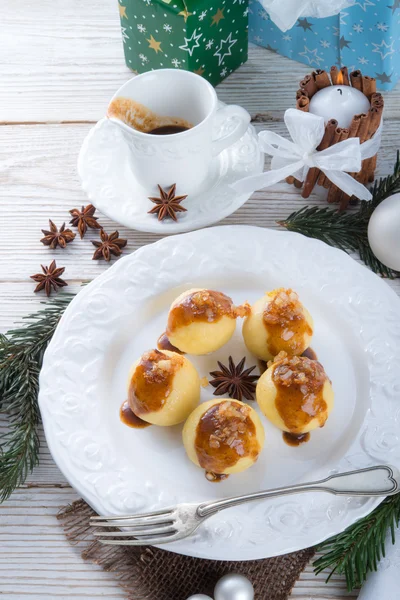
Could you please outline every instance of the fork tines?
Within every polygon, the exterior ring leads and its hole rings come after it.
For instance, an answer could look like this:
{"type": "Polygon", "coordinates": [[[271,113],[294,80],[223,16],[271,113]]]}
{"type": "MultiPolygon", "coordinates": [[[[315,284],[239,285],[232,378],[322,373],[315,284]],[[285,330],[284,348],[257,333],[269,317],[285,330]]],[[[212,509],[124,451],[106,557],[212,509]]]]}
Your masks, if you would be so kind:
{"type": "Polygon", "coordinates": [[[113,527],[115,531],[93,531],[94,535],[105,539],[99,539],[100,543],[112,545],[134,545],[156,544],[165,543],[171,541],[176,536],[177,531],[174,525],[174,512],[169,510],[151,512],[134,516],[115,516],[103,517],[99,516],[91,517],[90,524],[92,527],[105,528],[113,527]]]}

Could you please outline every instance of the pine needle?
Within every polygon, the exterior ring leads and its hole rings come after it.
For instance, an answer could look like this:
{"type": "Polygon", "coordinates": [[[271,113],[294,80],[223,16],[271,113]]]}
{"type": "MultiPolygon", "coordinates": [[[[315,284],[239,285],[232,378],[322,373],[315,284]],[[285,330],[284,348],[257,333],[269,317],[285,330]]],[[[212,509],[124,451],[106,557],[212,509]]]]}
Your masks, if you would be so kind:
{"type": "Polygon", "coordinates": [[[397,272],[382,264],[374,255],[368,241],[368,224],[371,216],[376,207],[385,199],[395,193],[400,192],[400,155],[398,150],[393,174],[375,182],[372,192],[372,201],[361,201],[359,209],[355,212],[344,213],[327,207],[305,207],[293,213],[283,221],[278,221],[278,224],[291,231],[297,232],[309,237],[317,239],[347,252],[352,251],[358,252],[361,260],[375,272],[384,277],[392,279],[399,276],[397,272]]]}
{"type": "Polygon", "coordinates": [[[38,463],[39,448],[38,427],[40,420],[40,413],[37,400],[39,385],[38,381],[44,353],[62,314],[74,295],[69,293],[63,293],[53,300],[42,310],[25,318],[28,325],[10,331],[5,335],[0,335],[0,412],[8,415],[8,428],[0,437],[0,502],[6,500],[15,489],[24,482],[27,476],[38,463]]]}
{"type": "Polygon", "coordinates": [[[367,516],[353,524],[343,532],[323,542],[315,549],[325,553],[314,562],[315,572],[317,574],[326,569],[331,569],[327,582],[334,573],[345,575],[349,591],[361,587],[369,572],[377,570],[378,563],[385,554],[385,541],[387,533],[391,530],[391,542],[395,544],[395,528],[400,522],[400,493],[386,499],[373,511],[367,516]]]}

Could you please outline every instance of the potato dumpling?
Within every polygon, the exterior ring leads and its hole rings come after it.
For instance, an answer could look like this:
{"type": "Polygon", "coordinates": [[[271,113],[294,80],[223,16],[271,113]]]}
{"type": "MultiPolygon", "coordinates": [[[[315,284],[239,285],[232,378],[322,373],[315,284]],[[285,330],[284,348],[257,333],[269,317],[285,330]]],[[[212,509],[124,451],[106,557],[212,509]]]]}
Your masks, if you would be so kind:
{"type": "Polygon", "coordinates": [[[291,355],[300,355],[308,348],[313,334],[313,321],[311,315],[299,300],[297,293],[289,289],[280,288],[267,293],[252,306],[250,315],[245,320],[243,326],[243,335],[245,343],[249,351],[259,358],[265,361],[270,360],[280,352],[284,351],[291,355]]]}
{"type": "Polygon", "coordinates": [[[188,456],[193,463],[206,470],[206,474],[227,475],[244,471],[255,463],[263,447],[265,438],[263,426],[257,413],[253,408],[234,399],[214,399],[201,404],[191,413],[183,428],[183,443],[188,456]]]}
{"type": "Polygon", "coordinates": [[[229,341],[235,331],[237,314],[231,298],[221,292],[205,289],[190,289],[179,296],[172,304],[169,312],[166,333],[170,343],[182,352],[197,355],[204,355],[217,350],[229,341]]]}
{"type": "Polygon", "coordinates": [[[258,382],[256,390],[256,398],[262,412],[275,426],[284,431],[299,435],[304,434],[324,425],[334,405],[334,395],[331,383],[322,366],[318,361],[299,356],[291,357],[282,352],[262,375],[258,382]]]}
{"type": "Polygon", "coordinates": [[[184,421],[200,401],[200,382],[198,373],[190,361],[185,357],[170,351],[149,350],[143,354],[131,369],[128,382],[128,402],[132,411],[143,420],[155,425],[166,426],[174,425],[184,421]]]}

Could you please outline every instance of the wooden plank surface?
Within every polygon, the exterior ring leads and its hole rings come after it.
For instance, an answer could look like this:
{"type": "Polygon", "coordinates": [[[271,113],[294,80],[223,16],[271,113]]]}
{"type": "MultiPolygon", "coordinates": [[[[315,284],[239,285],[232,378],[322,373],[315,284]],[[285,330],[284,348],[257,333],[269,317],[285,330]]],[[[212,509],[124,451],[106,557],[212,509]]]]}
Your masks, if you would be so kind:
{"type": "MultiPolygon", "coordinates": [[[[64,251],[51,252],[40,244],[41,231],[50,217],[59,225],[68,218],[68,210],[86,202],[76,174],[76,157],[83,139],[94,122],[103,116],[109,99],[118,87],[133,75],[124,63],[116,0],[37,0],[28,3],[24,0],[4,0],[0,5],[1,36],[0,41],[0,283],[0,331],[5,331],[26,314],[37,310],[43,297],[33,295],[30,276],[54,256],[66,268],[65,275],[72,291],[78,291],[81,281],[92,279],[108,266],[91,260],[93,232],[82,241],[77,239],[64,251]]],[[[82,561],[78,547],[72,547],[66,540],[55,518],[59,508],[78,497],[53,462],[41,431],[40,465],[29,477],[27,483],[0,507],[0,596],[12,600],[44,600],[48,598],[84,600],[104,598],[116,600],[124,597],[112,575],[82,561]]],[[[282,134],[285,130],[282,120],[283,111],[292,105],[298,81],[310,69],[262,49],[252,47],[248,63],[218,87],[219,97],[226,102],[241,104],[251,113],[258,129],[267,127],[282,134]]],[[[293,187],[280,184],[265,192],[257,193],[239,210],[222,223],[227,224],[237,223],[276,227],[276,221],[303,205],[304,201],[293,187]]],[[[294,588],[292,596],[298,600],[332,600],[358,596],[346,593],[343,578],[335,576],[327,586],[324,582],[325,574],[315,577],[310,564],[294,588]]],[[[400,131],[398,104],[400,95],[398,90],[386,96],[386,124],[378,171],[383,175],[391,171],[400,131]]],[[[128,237],[127,253],[158,239],[155,235],[126,230],[104,217],[100,217],[107,231],[118,227],[122,237],[128,237]]],[[[313,194],[306,204],[318,204],[324,201],[319,194],[313,194]]],[[[400,294],[400,280],[387,283],[400,294]]]]}

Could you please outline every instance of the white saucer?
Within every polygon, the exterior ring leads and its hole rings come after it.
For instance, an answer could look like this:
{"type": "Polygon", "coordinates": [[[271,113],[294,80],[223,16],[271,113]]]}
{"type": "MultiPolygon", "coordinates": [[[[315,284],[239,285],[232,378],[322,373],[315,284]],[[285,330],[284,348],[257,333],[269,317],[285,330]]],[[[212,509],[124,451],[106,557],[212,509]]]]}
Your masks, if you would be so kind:
{"type": "MultiPolygon", "coordinates": [[[[178,213],[178,222],[168,219],[159,222],[157,217],[147,213],[153,206],[142,187],[137,183],[130,167],[130,158],[129,149],[122,132],[107,119],[101,119],[84,140],[78,159],[78,171],[82,186],[92,204],[103,213],[112,219],[130,228],[160,234],[170,234],[190,231],[214,224],[231,214],[243,205],[251,194],[239,194],[230,187],[231,183],[246,176],[259,173],[263,170],[264,160],[263,155],[259,149],[255,129],[250,125],[245,135],[237,142],[221,153],[215,160],[213,170],[201,194],[188,197],[182,204],[188,211],[184,213],[178,213]]],[[[180,194],[184,194],[184,190],[176,190],[180,194]]]]}

